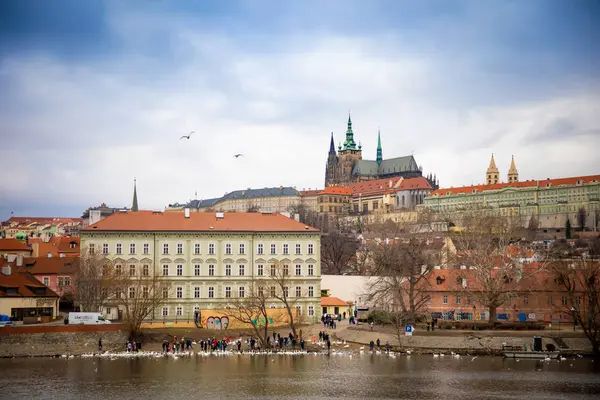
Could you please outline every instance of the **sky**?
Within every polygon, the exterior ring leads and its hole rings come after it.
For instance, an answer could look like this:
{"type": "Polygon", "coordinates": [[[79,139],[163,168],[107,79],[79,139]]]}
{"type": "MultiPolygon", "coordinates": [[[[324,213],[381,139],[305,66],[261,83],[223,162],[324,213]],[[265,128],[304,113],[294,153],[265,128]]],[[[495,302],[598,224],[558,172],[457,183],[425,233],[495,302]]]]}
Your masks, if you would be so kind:
{"type": "Polygon", "coordinates": [[[171,203],[218,197],[232,190],[294,185],[298,190],[323,187],[331,131],[337,143],[343,139],[350,110],[356,141],[363,145],[363,159],[375,159],[378,129],[381,133],[384,159],[412,154],[426,173],[436,173],[442,187],[482,184],[492,152],[504,180],[513,154],[522,180],[600,174],[600,111],[600,2],[592,0],[464,1],[442,0],[409,1],[313,0],[298,1],[254,0],[202,1],[172,0],[3,0],[0,7],[0,221],[15,216],[80,216],[86,208],[104,203],[114,207],[131,206],[134,177],[137,181],[140,209],[161,209],[171,203]],[[190,140],[179,138],[193,130],[190,140]]]}

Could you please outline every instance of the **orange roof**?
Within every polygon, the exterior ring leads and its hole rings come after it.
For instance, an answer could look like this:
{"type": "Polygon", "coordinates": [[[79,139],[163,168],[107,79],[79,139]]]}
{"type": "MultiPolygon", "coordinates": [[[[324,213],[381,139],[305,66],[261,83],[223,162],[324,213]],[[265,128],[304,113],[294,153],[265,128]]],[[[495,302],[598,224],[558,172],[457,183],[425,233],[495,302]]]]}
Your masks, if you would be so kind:
{"type": "Polygon", "coordinates": [[[75,264],[80,259],[77,257],[41,257],[37,258],[25,258],[24,263],[27,267],[27,271],[33,275],[46,274],[73,274],[75,271],[75,264]]]}
{"type": "Polygon", "coordinates": [[[56,243],[57,241],[58,253],[80,253],[80,237],[54,237],[56,243]]]}
{"type": "Polygon", "coordinates": [[[394,192],[394,186],[404,178],[400,177],[392,177],[394,178],[381,179],[358,182],[350,184],[350,188],[353,194],[353,196],[357,196],[359,194],[365,195],[366,194],[378,194],[383,193],[394,192]]]}
{"type": "Polygon", "coordinates": [[[308,190],[300,191],[302,197],[303,196],[317,196],[321,191],[320,189],[317,189],[313,190],[308,190]]]}
{"type": "Polygon", "coordinates": [[[84,229],[83,231],[204,231],[263,232],[319,232],[319,230],[277,213],[270,214],[264,213],[236,213],[190,212],[190,218],[185,218],[184,212],[126,211],[128,212],[118,212],[84,229]],[[216,218],[217,214],[222,214],[224,218],[216,218]]]}
{"type": "Polygon", "coordinates": [[[45,257],[49,254],[52,254],[54,256],[58,256],[58,249],[53,241],[45,242],[40,238],[29,238],[28,240],[33,249],[37,244],[38,250],[37,257],[45,257]]]}
{"type": "Polygon", "coordinates": [[[350,195],[352,190],[348,187],[340,186],[329,186],[325,188],[318,194],[323,194],[342,195],[350,195]]]}
{"type": "Polygon", "coordinates": [[[595,183],[600,183],[600,175],[592,175],[590,176],[583,176],[566,178],[562,178],[542,180],[533,180],[518,182],[493,184],[489,185],[482,185],[468,186],[453,188],[442,188],[437,190],[432,193],[432,196],[438,196],[453,195],[463,193],[467,194],[478,193],[485,191],[489,191],[500,190],[506,188],[516,188],[535,187],[546,188],[549,183],[551,188],[552,187],[564,185],[577,185],[578,180],[584,184],[595,183]]]}
{"type": "Polygon", "coordinates": [[[433,189],[425,177],[416,177],[414,178],[409,178],[402,180],[400,184],[397,189],[399,190],[422,189],[433,189]]]}
{"type": "Polygon", "coordinates": [[[7,238],[3,239],[0,239],[0,251],[32,251],[32,249],[25,243],[19,240],[12,238],[7,238]]]}
{"type": "Polygon", "coordinates": [[[43,224],[56,223],[54,224],[61,223],[65,224],[68,223],[82,223],[84,219],[80,218],[64,218],[56,217],[58,218],[52,217],[12,217],[6,222],[15,222],[19,224],[27,224],[34,223],[43,224]]]}
{"type": "MultiPolygon", "coordinates": [[[[17,267],[11,266],[11,275],[5,275],[0,272],[0,297],[58,297],[58,295],[39,281],[22,267],[17,267]],[[16,289],[16,293],[9,293],[7,289],[16,289]]],[[[8,264],[5,260],[0,260],[0,268],[8,264]]]]}
{"type": "Polygon", "coordinates": [[[326,306],[324,307],[331,306],[346,306],[349,304],[348,303],[336,297],[321,297],[321,306],[326,306]]]}

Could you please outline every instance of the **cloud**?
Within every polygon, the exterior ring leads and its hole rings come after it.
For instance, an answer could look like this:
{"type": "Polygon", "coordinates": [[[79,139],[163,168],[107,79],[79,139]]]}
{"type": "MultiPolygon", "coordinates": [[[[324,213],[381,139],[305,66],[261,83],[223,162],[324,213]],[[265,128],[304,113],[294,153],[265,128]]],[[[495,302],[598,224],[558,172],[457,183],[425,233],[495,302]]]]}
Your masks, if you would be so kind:
{"type": "MultiPolygon", "coordinates": [[[[447,2],[435,12],[419,6],[407,6],[403,15],[395,3],[345,7],[330,26],[324,23],[338,10],[333,1],[318,14],[308,8],[279,5],[271,9],[255,6],[256,2],[238,2],[233,9],[219,7],[217,2],[200,10],[187,2],[148,2],[134,10],[124,2],[110,2],[98,13],[98,21],[90,22],[94,34],[87,37],[93,44],[61,47],[33,40],[25,52],[12,47],[0,65],[0,157],[12,168],[0,170],[0,220],[5,209],[18,208],[17,213],[70,209],[73,216],[87,207],[103,202],[117,206],[129,205],[132,195],[132,180],[137,177],[140,207],[163,208],[167,204],[189,200],[197,191],[200,198],[216,197],[238,188],[295,185],[298,189],[322,187],[330,134],[333,130],[336,141],[343,139],[348,108],[352,109],[355,137],[363,146],[363,157],[374,158],[378,128],[381,128],[384,158],[413,153],[426,172],[436,172],[443,185],[456,186],[481,182],[492,152],[496,154],[499,168],[506,171],[513,153],[522,177],[533,178],[597,173],[596,156],[591,149],[598,145],[598,73],[588,73],[584,61],[597,56],[592,49],[584,54],[551,49],[538,36],[522,42],[530,54],[523,56],[509,30],[478,5],[447,2]],[[407,23],[404,29],[389,18],[401,14],[407,23]],[[75,58],[72,51],[83,45],[89,51],[75,58]],[[368,31],[376,16],[382,16],[382,25],[368,31]],[[179,141],[181,134],[196,130],[191,140],[179,141]],[[561,157],[556,155],[567,149],[577,157],[561,157]],[[245,153],[245,158],[234,159],[232,154],[245,153]],[[476,30],[488,23],[495,29],[476,30]]],[[[535,29],[522,26],[533,19],[537,8],[523,8],[521,11],[505,4],[497,13],[527,37],[535,29]]]]}

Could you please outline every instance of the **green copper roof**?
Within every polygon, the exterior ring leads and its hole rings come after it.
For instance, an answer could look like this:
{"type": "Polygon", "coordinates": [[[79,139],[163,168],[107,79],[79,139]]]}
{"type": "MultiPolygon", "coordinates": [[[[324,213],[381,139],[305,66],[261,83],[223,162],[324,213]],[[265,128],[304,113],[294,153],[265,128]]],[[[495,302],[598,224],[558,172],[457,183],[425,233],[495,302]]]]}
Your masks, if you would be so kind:
{"type": "Polygon", "coordinates": [[[343,146],[344,150],[356,150],[356,144],[353,137],[352,124],[351,118],[349,114],[346,135],[346,139],[343,146]]]}
{"type": "Polygon", "coordinates": [[[382,155],[382,148],[381,144],[380,131],[378,131],[378,141],[376,157],[376,161],[379,166],[380,166],[383,160],[382,155]]]}

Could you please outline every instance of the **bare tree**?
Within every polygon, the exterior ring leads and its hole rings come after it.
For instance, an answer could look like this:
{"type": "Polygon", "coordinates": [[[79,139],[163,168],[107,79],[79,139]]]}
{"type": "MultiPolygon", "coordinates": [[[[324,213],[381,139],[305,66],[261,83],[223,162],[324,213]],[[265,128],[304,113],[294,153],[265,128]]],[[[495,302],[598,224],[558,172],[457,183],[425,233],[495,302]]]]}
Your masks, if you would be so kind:
{"type": "Polygon", "coordinates": [[[250,205],[249,205],[246,212],[251,213],[256,213],[260,211],[260,207],[258,205],[254,204],[250,205]]]}
{"type": "Polygon", "coordinates": [[[358,243],[355,237],[334,231],[328,234],[323,236],[321,240],[321,261],[323,268],[322,274],[341,275],[346,273],[355,271],[355,266],[356,252],[358,248],[358,243]]]}
{"type": "Polygon", "coordinates": [[[258,282],[251,282],[249,293],[241,297],[239,295],[231,299],[231,305],[227,310],[228,315],[242,324],[246,324],[251,326],[255,335],[260,340],[262,348],[267,348],[269,344],[267,340],[269,327],[275,323],[274,319],[268,315],[269,304],[272,300],[269,291],[258,282]]]}
{"type": "Polygon", "coordinates": [[[581,328],[591,344],[594,356],[600,359],[600,259],[590,255],[586,251],[568,249],[564,247],[551,251],[549,265],[555,278],[555,282],[560,286],[567,297],[567,303],[563,305],[561,311],[571,316],[574,322],[581,328]]]}
{"type": "Polygon", "coordinates": [[[540,262],[535,268],[523,269],[523,259],[532,258],[533,254],[531,250],[520,245],[520,224],[508,218],[496,217],[487,215],[483,212],[474,212],[463,217],[462,228],[453,234],[452,239],[455,243],[460,256],[454,261],[458,264],[463,265],[469,269],[469,276],[473,281],[466,285],[460,285],[457,281],[456,292],[464,292],[489,311],[489,322],[493,324],[496,320],[497,308],[508,303],[520,293],[519,281],[536,274],[544,268],[540,262]]]}
{"type": "Polygon", "coordinates": [[[83,249],[80,258],[74,262],[75,269],[74,278],[74,301],[81,311],[98,312],[106,305],[109,299],[113,298],[116,292],[120,288],[123,277],[113,267],[111,261],[98,254],[92,252],[88,249],[83,249]]]}
{"type": "Polygon", "coordinates": [[[292,216],[298,214],[300,222],[313,227],[321,229],[321,225],[317,213],[312,210],[304,204],[298,203],[299,204],[294,204],[288,207],[288,211],[292,216]]]}
{"type": "Polygon", "coordinates": [[[391,304],[394,312],[401,312],[401,316],[396,316],[396,325],[399,336],[403,321],[410,324],[416,322],[418,315],[425,311],[428,299],[427,293],[426,277],[430,270],[444,261],[445,241],[434,233],[431,216],[427,211],[414,221],[397,223],[390,220],[372,225],[369,229],[375,237],[370,240],[366,240],[361,250],[363,261],[367,261],[369,265],[363,268],[372,278],[368,295],[371,301],[391,304]]]}
{"type": "Polygon", "coordinates": [[[295,338],[296,336],[297,338],[295,308],[300,297],[296,296],[295,288],[290,286],[294,285],[294,280],[291,279],[290,266],[281,262],[279,262],[270,266],[270,281],[274,286],[275,290],[273,291],[270,287],[270,296],[281,302],[286,312],[288,320],[288,324],[295,338]],[[289,293],[291,289],[293,293],[289,293]]]}
{"type": "Polygon", "coordinates": [[[580,207],[578,210],[577,215],[577,219],[580,231],[584,231],[586,223],[587,215],[586,211],[584,207],[580,207]]]}
{"type": "Polygon", "coordinates": [[[168,288],[168,283],[148,268],[145,267],[141,270],[131,271],[126,277],[122,276],[117,285],[115,294],[111,301],[123,311],[123,322],[127,328],[131,339],[136,339],[139,335],[141,326],[144,320],[158,307],[163,303],[164,299],[163,294],[163,290],[168,288]]]}

